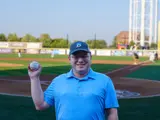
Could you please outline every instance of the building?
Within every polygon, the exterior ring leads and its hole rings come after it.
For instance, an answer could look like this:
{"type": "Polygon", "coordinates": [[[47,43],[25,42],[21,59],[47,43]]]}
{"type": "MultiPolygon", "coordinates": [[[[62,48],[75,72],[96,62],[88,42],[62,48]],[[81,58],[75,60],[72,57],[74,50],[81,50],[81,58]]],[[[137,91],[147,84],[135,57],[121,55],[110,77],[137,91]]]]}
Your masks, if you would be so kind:
{"type": "MultiPolygon", "coordinates": [[[[122,31],[116,35],[116,43],[118,44],[129,45],[130,44],[129,41],[129,31],[122,31]]],[[[135,43],[139,43],[140,41],[141,36],[140,38],[140,32],[135,33],[137,32],[135,32],[133,37],[135,38],[130,40],[133,41],[135,43]]],[[[149,40],[149,36],[145,36],[145,40],[149,41],[147,40],[149,40]]]]}
{"type": "Polygon", "coordinates": [[[119,32],[117,36],[116,34],[116,43],[119,44],[124,44],[124,45],[128,44],[129,36],[129,32],[127,31],[121,31],[120,34],[119,32]]]}

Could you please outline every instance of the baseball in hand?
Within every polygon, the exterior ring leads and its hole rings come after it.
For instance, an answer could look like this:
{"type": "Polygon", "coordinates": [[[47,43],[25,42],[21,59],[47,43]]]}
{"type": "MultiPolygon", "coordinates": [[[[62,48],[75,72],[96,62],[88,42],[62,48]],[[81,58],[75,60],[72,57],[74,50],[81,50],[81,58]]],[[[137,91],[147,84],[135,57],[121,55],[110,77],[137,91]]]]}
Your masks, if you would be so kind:
{"type": "Polygon", "coordinates": [[[33,61],[29,64],[28,69],[31,71],[35,71],[39,69],[40,68],[40,64],[36,61],[33,61]]]}

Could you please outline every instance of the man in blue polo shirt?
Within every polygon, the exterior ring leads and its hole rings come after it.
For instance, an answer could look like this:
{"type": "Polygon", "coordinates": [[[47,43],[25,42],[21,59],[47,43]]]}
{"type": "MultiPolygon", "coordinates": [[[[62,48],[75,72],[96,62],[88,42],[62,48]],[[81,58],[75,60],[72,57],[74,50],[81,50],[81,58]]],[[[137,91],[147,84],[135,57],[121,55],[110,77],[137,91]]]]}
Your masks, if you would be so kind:
{"type": "Polygon", "coordinates": [[[104,74],[93,71],[90,66],[91,66],[91,53],[89,49],[87,44],[84,42],[79,41],[74,43],[70,46],[69,60],[72,67],[72,69],[67,73],[60,75],[54,79],[44,93],[43,92],[40,83],[39,76],[42,68],[38,69],[38,70],[33,72],[29,71],[29,75],[31,80],[31,93],[35,106],[37,110],[42,110],[47,108],[51,106],[55,106],[56,116],[56,120],[104,120],[104,119],[105,112],[108,120],[118,120],[118,116],[117,109],[119,107],[114,86],[111,79],[107,76],[104,74]]]}

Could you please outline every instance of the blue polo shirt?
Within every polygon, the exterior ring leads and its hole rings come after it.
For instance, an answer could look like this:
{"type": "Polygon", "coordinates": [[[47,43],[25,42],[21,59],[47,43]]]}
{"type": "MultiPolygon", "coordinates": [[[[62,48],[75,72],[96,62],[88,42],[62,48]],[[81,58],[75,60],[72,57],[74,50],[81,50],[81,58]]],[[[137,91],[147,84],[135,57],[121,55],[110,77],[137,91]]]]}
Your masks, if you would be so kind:
{"type": "Polygon", "coordinates": [[[56,119],[59,120],[104,120],[104,115],[106,107],[107,108],[115,108],[119,107],[117,99],[116,94],[112,81],[109,77],[104,74],[96,72],[91,69],[90,68],[88,75],[87,75],[83,78],[78,78],[73,75],[72,70],[70,70],[70,72],[61,75],[55,78],[49,86],[44,93],[44,97],[45,101],[46,102],[51,106],[55,106],[56,115],[56,119]]]}

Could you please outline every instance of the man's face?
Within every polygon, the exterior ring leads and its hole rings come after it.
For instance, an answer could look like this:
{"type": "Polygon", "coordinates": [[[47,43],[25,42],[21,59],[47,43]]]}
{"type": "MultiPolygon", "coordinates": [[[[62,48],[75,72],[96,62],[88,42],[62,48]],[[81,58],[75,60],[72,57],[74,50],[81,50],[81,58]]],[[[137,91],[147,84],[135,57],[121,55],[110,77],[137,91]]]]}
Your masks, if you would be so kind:
{"type": "Polygon", "coordinates": [[[80,75],[83,75],[87,73],[91,65],[91,54],[87,52],[83,51],[79,51],[75,52],[75,53],[70,55],[69,59],[72,66],[73,72],[80,75]]]}

